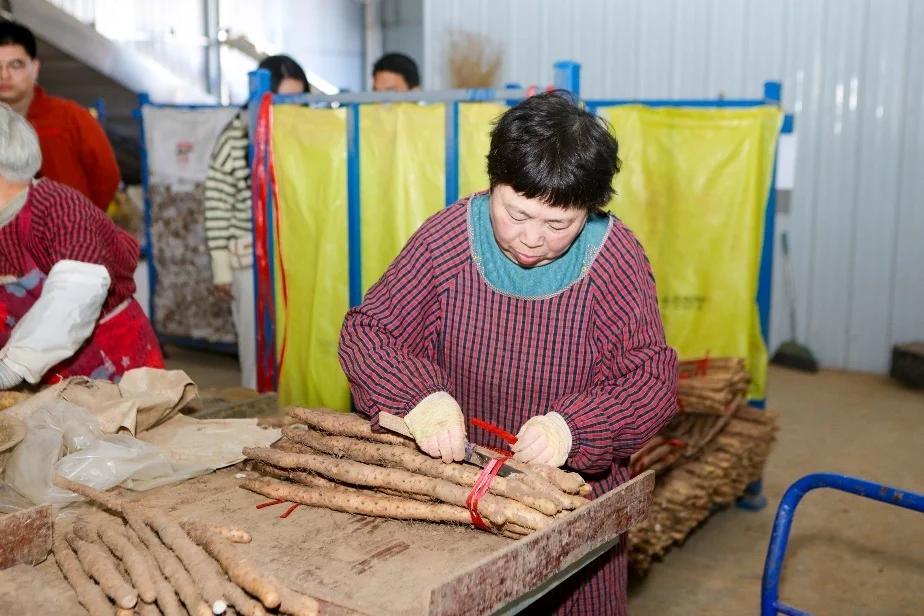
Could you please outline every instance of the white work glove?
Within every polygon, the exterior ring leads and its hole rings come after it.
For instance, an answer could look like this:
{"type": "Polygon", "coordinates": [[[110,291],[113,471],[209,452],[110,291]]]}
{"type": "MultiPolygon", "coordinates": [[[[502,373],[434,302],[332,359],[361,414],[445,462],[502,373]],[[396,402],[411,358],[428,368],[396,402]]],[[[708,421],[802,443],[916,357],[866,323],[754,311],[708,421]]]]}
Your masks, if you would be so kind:
{"type": "Polygon", "coordinates": [[[39,298],[16,324],[5,347],[0,352],[0,359],[31,384],[38,383],[47,370],[63,360],[72,356],[90,336],[95,328],[110,285],[110,277],[105,266],[63,259],[54,265],[48,275],[39,298]]]}
{"type": "Polygon", "coordinates": [[[0,390],[10,389],[21,383],[23,379],[22,376],[13,370],[4,362],[0,361],[0,390]]]}
{"type": "Polygon", "coordinates": [[[404,417],[405,421],[420,449],[432,457],[441,458],[446,463],[463,460],[465,453],[465,426],[463,414],[457,401],[447,392],[437,392],[426,397],[404,417]]]}
{"type": "Polygon", "coordinates": [[[514,460],[526,463],[549,465],[555,467],[560,467],[566,462],[572,446],[572,435],[563,417],[554,411],[544,415],[533,417],[523,424],[517,435],[517,443],[512,446],[514,460]]]}

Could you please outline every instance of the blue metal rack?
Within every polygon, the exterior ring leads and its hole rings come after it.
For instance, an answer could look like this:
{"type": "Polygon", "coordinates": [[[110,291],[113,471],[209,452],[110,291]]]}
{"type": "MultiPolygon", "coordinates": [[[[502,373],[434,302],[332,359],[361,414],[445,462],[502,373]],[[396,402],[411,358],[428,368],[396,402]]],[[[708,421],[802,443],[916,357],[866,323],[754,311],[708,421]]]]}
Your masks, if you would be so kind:
{"type": "Polygon", "coordinates": [[[866,498],[924,513],[924,495],[849,476],[831,473],[818,473],[808,475],[798,480],[789,487],[781,500],[774,522],[763,573],[761,596],[761,616],[774,616],[784,614],[791,616],[807,616],[808,613],[786,604],[779,600],[779,583],[790,532],[796,509],[804,495],[810,491],[821,488],[828,488],[850,493],[866,498]]]}
{"type": "MultiPolygon", "coordinates": [[[[347,109],[348,254],[349,302],[352,307],[362,300],[360,215],[361,211],[359,183],[360,171],[358,118],[360,107],[365,104],[397,102],[446,102],[445,127],[445,196],[447,206],[458,199],[459,167],[459,102],[500,101],[513,104],[536,91],[535,87],[524,89],[515,84],[509,84],[503,89],[477,89],[430,92],[362,92],[333,95],[308,94],[273,95],[273,104],[330,105],[345,105],[347,109]]],[[[602,107],[629,104],[641,104],[654,107],[711,107],[738,108],[781,104],[782,87],[778,81],[764,83],[764,97],[759,99],[595,99],[585,101],[587,108],[596,114],[602,107]]],[[[773,248],[776,194],[772,184],[765,212],[764,233],[757,296],[761,330],[764,339],[768,340],[771,299],[773,248]]],[[[569,61],[559,61],[554,64],[554,87],[580,95],[580,64],[569,61]]],[[[257,103],[270,86],[267,71],[255,71],[251,74],[251,97],[252,123],[255,123],[257,103]]],[[[272,190],[267,196],[267,244],[271,265],[271,286],[275,288],[273,260],[275,256],[271,206],[272,190]]],[[[272,351],[275,359],[274,324],[267,318],[262,324],[267,349],[258,353],[272,351]]],[[[755,502],[744,500],[743,505],[761,508],[765,503],[760,496],[760,486],[759,481],[748,488],[756,496],[755,502]]],[[[781,133],[792,132],[793,117],[786,114],[781,133]]],[[[752,404],[760,408],[764,407],[764,400],[753,400],[752,404]]],[[[254,288],[259,292],[259,280],[254,288]]]]}

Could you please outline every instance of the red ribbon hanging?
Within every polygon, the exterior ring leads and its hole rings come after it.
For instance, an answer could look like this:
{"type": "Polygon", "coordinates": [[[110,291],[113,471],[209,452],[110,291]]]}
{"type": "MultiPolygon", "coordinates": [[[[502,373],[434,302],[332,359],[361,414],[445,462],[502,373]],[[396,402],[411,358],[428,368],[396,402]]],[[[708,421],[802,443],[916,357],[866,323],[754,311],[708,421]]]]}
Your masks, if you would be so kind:
{"type": "Polygon", "coordinates": [[[254,137],[254,153],[252,187],[253,197],[254,252],[257,279],[256,299],[257,385],[259,392],[273,391],[275,384],[275,353],[268,330],[275,320],[267,238],[266,204],[267,194],[270,118],[272,94],[266,93],[260,103],[254,137]]]}
{"type": "Polygon", "coordinates": [[[478,506],[482,497],[487,493],[494,478],[506,462],[507,458],[501,459],[493,459],[485,465],[467,496],[466,501],[466,505],[469,511],[472,522],[477,528],[488,531],[493,531],[493,529],[480,515],[478,511],[478,506]]]}

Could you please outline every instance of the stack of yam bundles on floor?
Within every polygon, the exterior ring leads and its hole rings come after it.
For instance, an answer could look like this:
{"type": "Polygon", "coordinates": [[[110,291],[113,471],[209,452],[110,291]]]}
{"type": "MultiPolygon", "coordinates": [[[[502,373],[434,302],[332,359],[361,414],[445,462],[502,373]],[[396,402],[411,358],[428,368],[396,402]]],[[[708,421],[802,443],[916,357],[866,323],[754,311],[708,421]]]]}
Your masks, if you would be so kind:
{"type": "Polygon", "coordinates": [[[484,529],[516,540],[544,528],[557,518],[587,503],[589,487],[579,475],[546,466],[523,465],[512,461],[506,462],[519,472],[485,481],[480,467],[463,463],[446,464],[421,452],[413,441],[396,435],[373,432],[368,420],[359,416],[320,409],[290,408],[287,413],[299,423],[283,427],[283,438],[270,448],[246,448],[243,453],[250,461],[250,467],[262,476],[243,481],[240,486],[269,498],[350,513],[403,520],[414,520],[469,525],[478,518],[484,529]],[[476,482],[486,488],[476,505],[472,499],[476,482]]]}
{"type": "Polygon", "coordinates": [[[699,360],[682,361],[679,367],[678,400],[679,414],[631,458],[631,470],[634,476],[648,468],[662,474],[673,466],[697,457],[702,449],[720,433],[737,410],[746,404],[746,394],[750,380],[742,358],[706,358],[699,360]]]}
{"type": "Polygon", "coordinates": [[[633,474],[652,468],[658,473],[651,509],[648,518],[629,532],[629,560],[634,571],[643,572],[675,543],[679,543],[717,507],[731,504],[744,493],[747,485],[761,476],[777,430],[777,413],[749,408],[745,402],[749,378],[742,360],[735,357],[681,362],[679,387],[680,413],[631,459],[633,474]]]}
{"type": "Polygon", "coordinates": [[[232,544],[251,542],[250,534],[240,529],[188,520],[176,520],[165,510],[145,507],[58,476],[54,485],[80,494],[113,513],[103,518],[78,518],[69,525],[62,518],[54,529],[53,552],[57,565],[90,615],[137,614],[144,616],[207,616],[227,613],[248,616],[265,616],[269,614],[289,614],[295,616],[317,616],[319,609],[318,602],[281,584],[240,553],[232,544]]]}

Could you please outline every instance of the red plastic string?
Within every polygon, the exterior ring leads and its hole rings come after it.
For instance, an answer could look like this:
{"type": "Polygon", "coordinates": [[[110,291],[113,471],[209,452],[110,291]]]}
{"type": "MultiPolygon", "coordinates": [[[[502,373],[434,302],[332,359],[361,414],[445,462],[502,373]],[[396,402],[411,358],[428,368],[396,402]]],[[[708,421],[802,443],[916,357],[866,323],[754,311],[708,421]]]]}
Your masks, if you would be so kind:
{"type": "Polygon", "coordinates": [[[497,436],[506,442],[512,445],[517,443],[517,437],[496,425],[477,418],[471,418],[472,425],[497,436]]]}
{"type": "MultiPolygon", "coordinates": [[[[255,506],[256,509],[260,509],[269,507],[288,502],[284,500],[278,499],[272,499],[272,500],[261,503],[255,506]]],[[[296,509],[302,504],[300,503],[293,503],[286,510],[283,514],[279,516],[280,519],[284,519],[288,517],[296,509]]]]}
{"type": "Polygon", "coordinates": [[[272,500],[261,503],[255,506],[256,509],[260,509],[280,504],[286,501],[278,499],[272,499],[272,500]]]}
{"type": "Polygon", "coordinates": [[[267,93],[263,98],[260,106],[254,140],[255,144],[252,187],[253,193],[254,255],[259,285],[257,291],[257,347],[258,351],[257,372],[257,380],[258,390],[262,392],[273,390],[275,382],[274,349],[270,348],[264,327],[266,323],[274,321],[271,281],[267,240],[266,204],[267,192],[267,159],[269,151],[269,126],[271,106],[271,94],[267,93]]]}
{"type": "Polygon", "coordinates": [[[704,376],[707,374],[709,365],[709,356],[708,351],[704,358],[697,362],[696,375],[700,376],[704,376]]]}
{"type": "Polygon", "coordinates": [[[469,511],[472,522],[477,528],[489,531],[494,530],[483,519],[478,512],[478,506],[482,497],[486,494],[494,478],[506,462],[506,458],[502,459],[493,459],[485,465],[475,482],[466,499],[466,505],[469,511]]]}
{"type": "MultiPolygon", "coordinates": [[[[270,180],[273,191],[274,222],[276,242],[276,254],[280,277],[283,304],[286,316],[283,323],[282,340],[276,372],[276,378],[278,383],[278,377],[282,372],[286,356],[289,318],[288,314],[288,293],[286,269],[283,257],[282,240],[280,229],[279,198],[278,185],[276,178],[275,167],[271,149],[268,150],[270,180]]],[[[269,117],[269,134],[272,135],[272,118],[269,117]]]]}
{"type": "Polygon", "coordinates": [[[281,515],[279,517],[280,519],[284,519],[288,517],[296,509],[302,505],[299,503],[294,503],[281,515]]]}
{"type": "Polygon", "coordinates": [[[679,375],[679,379],[682,380],[692,378],[698,376],[704,376],[708,374],[710,363],[709,353],[707,352],[703,358],[696,361],[691,372],[688,367],[679,375]]]}

